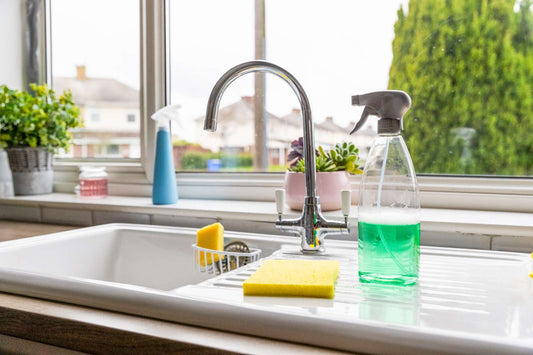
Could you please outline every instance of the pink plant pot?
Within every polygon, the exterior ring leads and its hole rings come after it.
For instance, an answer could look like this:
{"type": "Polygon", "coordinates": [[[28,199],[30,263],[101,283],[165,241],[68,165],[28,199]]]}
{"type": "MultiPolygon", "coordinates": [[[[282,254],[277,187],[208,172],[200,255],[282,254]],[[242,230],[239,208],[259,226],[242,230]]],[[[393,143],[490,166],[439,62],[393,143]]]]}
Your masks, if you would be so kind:
{"type": "MultiPolygon", "coordinates": [[[[338,171],[334,172],[316,172],[317,182],[317,194],[320,198],[321,207],[322,211],[326,211],[337,210],[341,208],[341,190],[349,190],[350,188],[348,173],[344,171],[338,171]]],[[[290,172],[286,172],[284,182],[286,193],[286,202],[291,209],[298,210],[302,210],[304,199],[306,195],[305,178],[305,173],[290,172]]]]}

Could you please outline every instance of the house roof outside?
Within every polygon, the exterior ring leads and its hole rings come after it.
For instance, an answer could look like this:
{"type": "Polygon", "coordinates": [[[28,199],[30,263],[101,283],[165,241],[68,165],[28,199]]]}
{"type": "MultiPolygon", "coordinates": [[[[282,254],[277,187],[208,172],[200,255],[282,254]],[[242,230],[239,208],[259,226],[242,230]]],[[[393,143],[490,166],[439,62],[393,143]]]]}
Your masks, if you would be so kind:
{"type": "Polygon", "coordinates": [[[115,79],[109,78],[92,78],[85,76],[85,66],[79,66],[77,69],[77,77],[53,77],[53,88],[57,93],[61,93],[70,89],[72,92],[75,104],[82,106],[90,103],[94,104],[103,103],[107,105],[119,102],[121,107],[139,107],[139,90],[125,84],[115,79]]]}
{"type": "Polygon", "coordinates": [[[301,118],[301,110],[299,109],[294,108],[290,113],[281,117],[280,116],[280,121],[284,124],[300,127],[302,125],[301,118]]]}
{"type": "MultiPolygon", "coordinates": [[[[218,114],[220,118],[219,126],[228,130],[221,129],[217,136],[206,136],[202,128],[204,116],[197,117],[195,120],[199,144],[206,148],[216,151],[230,142],[232,146],[248,148],[254,144],[253,135],[250,140],[248,129],[253,126],[254,118],[254,99],[250,96],[243,96],[240,100],[220,108],[218,114]]],[[[269,131],[267,144],[269,148],[288,148],[291,141],[302,135],[302,118],[300,110],[296,108],[286,115],[279,117],[267,111],[269,131]]],[[[315,123],[315,142],[324,146],[332,145],[339,142],[349,140],[357,142],[362,152],[366,152],[377,133],[370,128],[364,130],[349,138],[348,133],[352,127],[342,127],[336,124],[332,117],[327,117],[325,121],[320,123],[315,123]]]]}
{"type": "MultiPolygon", "coordinates": [[[[251,96],[243,96],[240,100],[229,105],[219,109],[218,116],[222,122],[227,122],[227,120],[231,120],[239,122],[249,122],[254,116],[254,98],[251,96]]],[[[279,117],[267,111],[266,112],[267,120],[280,120],[279,117]]],[[[200,116],[195,119],[195,121],[204,121],[205,116],[200,116]]]]}
{"type": "MultiPolygon", "coordinates": [[[[372,138],[376,137],[377,136],[377,132],[372,126],[368,125],[367,125],[365,129],[360,130],[353,133],[352,136],[366,136],[372,138]]],[[[356,123],[356,122],[351,121],[343,130],[346,132],[351,132],[356,123]]]]}
{"type": "MultiPolygon", "coordinates": [[[[248,122],[254,115],[254,98],[251,96],[243,96],[240,100],[220,109],[218,115],[222,120],[231,119],[237,121],[244,121],[248,122]]],[[[267,111],[267,120],[274,120],[279,122],[284,125],[288,125],[296,127],[301,127],[302,124],[301,119],[301,109],[294,108],[289,114],[279,117],[267,111]]],[[[333,117],[327,117],[325,121],[321,123],[315,123],[315,127],[318,129],[334,132],[346,132],[346,129],[334,123],[333,117]]],[[[195,119],[197,121],[203,121],[206,116],[202,116],[195,119]]]]}
{"type": "Polygon", "coordinates": [[[338,132],[347,133],[345,129],[334,122],[333,117],[329,116],[327,116],[325,121],[320,123],[316,123],[315,126],[319,129],[320,129],[333,132],[338,132]]]}

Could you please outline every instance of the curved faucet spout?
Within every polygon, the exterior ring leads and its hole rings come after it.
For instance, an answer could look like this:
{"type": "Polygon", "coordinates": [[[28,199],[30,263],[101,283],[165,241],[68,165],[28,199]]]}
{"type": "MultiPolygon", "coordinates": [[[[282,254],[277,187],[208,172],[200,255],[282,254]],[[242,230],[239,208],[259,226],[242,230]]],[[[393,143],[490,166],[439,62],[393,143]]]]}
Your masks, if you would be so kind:
{"type": "Polygon", "coordinates": [[[241,76],[252,72],[263,71],[272,73],[286,81],[294,91],[300,103],[303,121],[303,133],[306,191],[307,195],[304,200],[302,216],[297,219],[284,220],[280,218],[276,224],[277,228],[299,235],[301,239],[301,247],[303,252],[309,253],[324,252],[323,238],[333,231],[346,234],[348,226],[347,219],[343,222],[331,221],[326,220],[321,214],[319,198],[316,194],[316,172],[313,125],[309,100],[303,88],[293,75],[277,65],[264,61],[250,61],[238,65],[229,70],[217,81],[209,97],[204,125],[204,130],[215,131],[217,127],[217,114],[222,95],[230,84],[241,76]]]}
{"type": "Polygon", "coordinates": [[[310,104],[307,96],[302,86],[293,75],[281,67],[266,61],[256,60],[242,63],[228,70],[216,83],[209,97],[204,124],[204,130],[215,131],[217,127],[217,122],[218,110],[222,95],[230,84],[238,78],[246,74],[254,72],[263,71],[269,72],[279,77],[288,83],[295,93],[300,103],[303,120],[304,157],[306,166],[306,191],[308,197],[316,197],[316,177],[313,123],[312,121],[310,104]]]}

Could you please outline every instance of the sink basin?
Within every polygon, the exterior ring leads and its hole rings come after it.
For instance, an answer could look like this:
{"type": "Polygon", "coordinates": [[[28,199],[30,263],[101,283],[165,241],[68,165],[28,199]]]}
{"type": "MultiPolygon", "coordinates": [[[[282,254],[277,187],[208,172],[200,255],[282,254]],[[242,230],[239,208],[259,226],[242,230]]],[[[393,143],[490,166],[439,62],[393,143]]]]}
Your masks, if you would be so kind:
{"type": "Polygon", "coordinates": [[[311,258],[299,253],[299,240],[291,237],[225,232],[225,240],[244,240],[249,246],[262,249],[262,260],[213,278],[195,272],[194,257],[191,247],[197,237],[195,229],[141,225],[112,224],[0,243],[0,291],[106,309],[212,328],[356,352],[379,353],[429,352],[434,353],[533,353],[533,279],[528,277],[529,258],[527,254],[439,248],[421,248],[421,270],[419,283],[412,287],[382,286],[360,284],[357,277],[357,250],[354,242],[327,240],[327,254],[313,258],[340,260],[341,270],[334,299],[246,297],[242,296],[242,282],[256,270],[264,258],[293,259],[311,258]]]}
{"type": "Polygon", "coordinates": [[[19,271],[29,277],[38,274],[64,282],[75,282],[85,280],[93,280],[109,284],[116,283],[133,285],[162,290],[168,290],[199,281],[193,273],[179,271],[188,268],[192,258],[188,249],[192,240],[192,233],[181,233],[185,238],[177,238],[173,234],[160,231],[153,233],[147,228],[129,228],[125,226],[107,226],[79,230],[74,232],[61,233],[13,242],[0,248],[0,267],[13,270],[14,274],[19,271]]]}
{"type": "MultiPolygon", "coordinates": [[[[35,275],[70,283],[96,281],[102,286],[131,285],[166,291],[185,285],[197,283],[209,277],[195,272],[195,261],[191,245],[196,242],[196,229],[119,224],[104,225],[31,238],[0,243],[0,269],[3,275],[23,273],[22,277],[31,277],[35,275]]],[[[225,232],[226,243],[234,239],[244,241],[251,247],[257,247],[260,243],[264,255],[268,256],[284,242],[294,242],[293,238],[286,240],[266,239],[256,235],[225,232]]]]}

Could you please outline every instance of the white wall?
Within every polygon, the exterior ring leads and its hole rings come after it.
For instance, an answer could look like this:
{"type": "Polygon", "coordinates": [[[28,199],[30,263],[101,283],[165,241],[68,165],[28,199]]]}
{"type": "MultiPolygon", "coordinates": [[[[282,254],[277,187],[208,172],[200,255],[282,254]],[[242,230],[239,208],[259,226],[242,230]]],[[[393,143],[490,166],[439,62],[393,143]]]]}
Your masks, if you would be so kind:
{"type": "Polygon", "coordinates": [[[23,89],[23,60],[22,56],[23,52],[22,13],[23,0],[0,0],[0,85],[4,84],[12,88],[19,89],[23,89]]]}

